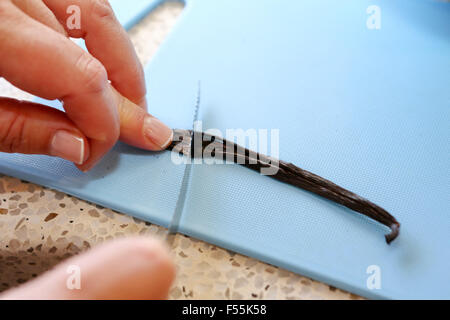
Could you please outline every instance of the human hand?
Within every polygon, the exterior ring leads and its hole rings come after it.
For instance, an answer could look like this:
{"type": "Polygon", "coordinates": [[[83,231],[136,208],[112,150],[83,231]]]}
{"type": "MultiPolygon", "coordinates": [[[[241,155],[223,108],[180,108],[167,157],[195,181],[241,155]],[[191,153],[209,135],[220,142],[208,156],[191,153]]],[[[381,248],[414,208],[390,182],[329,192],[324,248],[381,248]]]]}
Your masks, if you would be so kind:
{"type": "Polygon", "coordinates": [[[87,252],[69,259],[41,276],[17,288],[9,290],[0,295],[0,299],[13,300],[17,299],[26,300],[52,300],[81,299],[85,300],[95,299],[99,300],[146,299],[167,299],[168,292],[174,277],[175,269],[167,250],[160,242],[153,239],[139,237],[141,238],[129,238],[111,241],[94,248],[87,252]],[[79,275],[79,279],[71,279],[79,275]]]}
{"type": "Polygon", "coordinates": [[[63,104],[65,112],[34,103],[0,97],[0,152],[53,155],[74,162],[80,170],[88,171],[111,149],[118,139],[134,146],[150,150],[161,150],[168,146],[172,139],[172,130],[146,112],[145,87],[144,74],[128,36],[117,20],[107,1],[103,0],[0,0],[0,75],[22,90],[49,100],[59,99],[63,104]],[[69,30],[65,24],[67,7],[74,5],[80,7],[81,19],[80,29],[69,30]],[[84,38],[89,52],[83,50],[68,38],[84,38]]]}

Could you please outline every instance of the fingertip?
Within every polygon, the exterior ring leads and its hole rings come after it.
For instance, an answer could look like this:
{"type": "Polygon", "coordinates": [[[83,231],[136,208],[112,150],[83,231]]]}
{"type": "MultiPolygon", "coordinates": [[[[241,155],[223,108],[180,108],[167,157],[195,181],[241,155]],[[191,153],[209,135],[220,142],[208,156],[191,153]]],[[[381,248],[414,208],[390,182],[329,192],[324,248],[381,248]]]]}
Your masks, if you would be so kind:
{"type": "Polygon", "coordinates": [[[85,161],[81,164],[75,164],[80,171],[85,172],[89,171],[102,161],[102,159],[114,145],[118,138],[116,138],[111,141],[101,141],[90,139],[89,142],[89,152],[88,157],[85,157],[85,161]]]}
{"type": "Polygon", "coordinates": [[[167,148],[173,140],[173,131],[161,121],[158,119],[149,115],[144,119],[143,129],[145,137],[155,146],[154,149],[159,150],[163,150],[167,148]]]}
{"type": "Polygon", "coordinates": [[[53,138],[51,139],[49,155],[50,155],[62,158],[72,162],[78,165],[82,165],[89,157],[89,146],[87,140],[83,135],[65,130],[58,130],[53,134],[53,138]]]}
{"type": "Polygon", "coordinates": [[[139,237],[135,238],[131,238],[123,243],[125,249],[130,256],[130,259],[145,259],[144,263],[148,264],[150,268],[155,272],[151,273],[146,274],[148,282],[153,282],[156,274],[158,276],[164,285],[161,286],[162,292],[167,292],[175,276],[175,266],[173,262],[169,247],[163,242],[154,238],[139,237]]]}
{"type": "MultiPolygon", "coordinates": [[[[97,257],[99,255],[104,257],[103,261],[108,261],[108,267],[111,271],[107,278],[105,279],[101,289],[94,295],[103,299],[166,299],[170,288],[175,278],[175,268],[168,249],[165,244],[155,238],[139,237],[135,238],[127,238],[113,241],[98,249],[97,257]]],[[[104,272],[99,269],[98,272],[104,272]]]]}
{"type": "Polygon", "coordinates": [[[164,150],[173,141],[173,131],[161,121],[147,113],[142,107],[134,103],[119,93],[115,88],[111,86],[112,91],[115,95],[119,110],[120,122],[120,140],[126,143],[146,150],[157,151],[164,150]]]}
{"type": "Polygon", "coordinates": [[[134,238],[125,238],[108,242],[93,248],[82,254],[71,258],[39,277],[19,287],[5,293],[0,297],[4,299],[90,299],[103,300],[134,299],[138,300],[151,299],[166,299],[175,276],[175,268],[167,248],[161,241],[145,237],[138,237],[134,238]],[[77,283],[75,287],[67,285],[77,283]]]}

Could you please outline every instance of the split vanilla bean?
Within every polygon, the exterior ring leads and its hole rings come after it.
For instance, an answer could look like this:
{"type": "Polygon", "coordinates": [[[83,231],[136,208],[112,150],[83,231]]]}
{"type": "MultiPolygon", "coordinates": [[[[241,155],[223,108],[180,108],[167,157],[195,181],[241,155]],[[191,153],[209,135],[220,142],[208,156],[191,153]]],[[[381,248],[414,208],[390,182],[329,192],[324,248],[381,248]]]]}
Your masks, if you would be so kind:
{"type": "Polygon", "coordinates": [[[227,161],[231,161],[253,170],[261,172],[265,170],[273,173],[269,177],[313,193],[360,213],[377,221],[391,229],[391,232],[385,236],[386,241],[389,245],[399,234],[400,224],[394,217],[381,207],[362,197],[341,187],[330,181],[298,167],[293,164],[269,157],[249,150],[232,142],[223,139],[219,137],[200,132],[194,132],[191,130],[174,130],[174,141],[167,149],[192,158],[203,158],[210,157],[227,161]]]}

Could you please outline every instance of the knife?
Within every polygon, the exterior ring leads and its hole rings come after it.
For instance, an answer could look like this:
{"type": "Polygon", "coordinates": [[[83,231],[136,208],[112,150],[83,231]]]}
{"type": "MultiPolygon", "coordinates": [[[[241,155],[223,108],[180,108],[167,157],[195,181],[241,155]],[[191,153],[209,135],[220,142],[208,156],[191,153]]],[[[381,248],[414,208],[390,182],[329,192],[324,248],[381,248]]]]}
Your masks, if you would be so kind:
{"type": "MultiPolygon", "coordinates": [[[[169,224],[167,236],[166,238],[169,245],[173,245],[174,235],[178,232],[179,226],[184,209],[191,178],[192,166],[191,157],[188,157],[186,162],[183,176],[175,209],[171,220],[169,224]]],[[[194,149],[195,144],[193,143],[195,135],[198,135],[195,130],[199,117],[199,111],[201,100],[200,96],[201,94],[201,87],[199,82],[196,102],[193,120],[192,130],[174,130],[173,140],[171,150],[175,151],[179,150],[183,154],[189,153],[195,154],[194,149]]]]}

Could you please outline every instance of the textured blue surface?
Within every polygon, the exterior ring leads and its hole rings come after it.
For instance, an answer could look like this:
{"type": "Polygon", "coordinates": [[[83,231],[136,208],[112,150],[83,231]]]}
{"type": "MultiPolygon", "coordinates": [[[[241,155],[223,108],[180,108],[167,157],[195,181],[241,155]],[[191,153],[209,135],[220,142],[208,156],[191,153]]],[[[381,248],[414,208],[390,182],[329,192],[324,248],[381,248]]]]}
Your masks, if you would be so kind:
{"type": "MultiPolygon", "coordinates": [[[[189,128],[199,79],[202,84],[201,117],[206,128],[280,129],[280,158],[323,176],[377,203],[392,213],[402,223],[401,236],[388,247],[384,241],[385,228],[348,210],[308,193],[280,183],[236,165],[194,166],[191,186],[180,228],[181,232],[260,259],[367,297],[382,298],[450,298],[450,173],[449,169],[450,133],[450,4],[421,0],[376,1],[382,12],[381,30],[368,30],[366,9],[374,1],[358,0],[341,1],[191,0],[175,29],[146,70],[151,112],[174,127],[189,128]],[[366,268],[374,264],[381,268],[381,290],[368,290],[366,268]]],[[[65,161],[38,156],[0,155],[0,168],[2,172],[59,189],[138,217],[167,226],[173,213],[184,167],[171,164],[169,153],[153,154],[118,145],[93,172],[83,176],[65,161]]]]}

